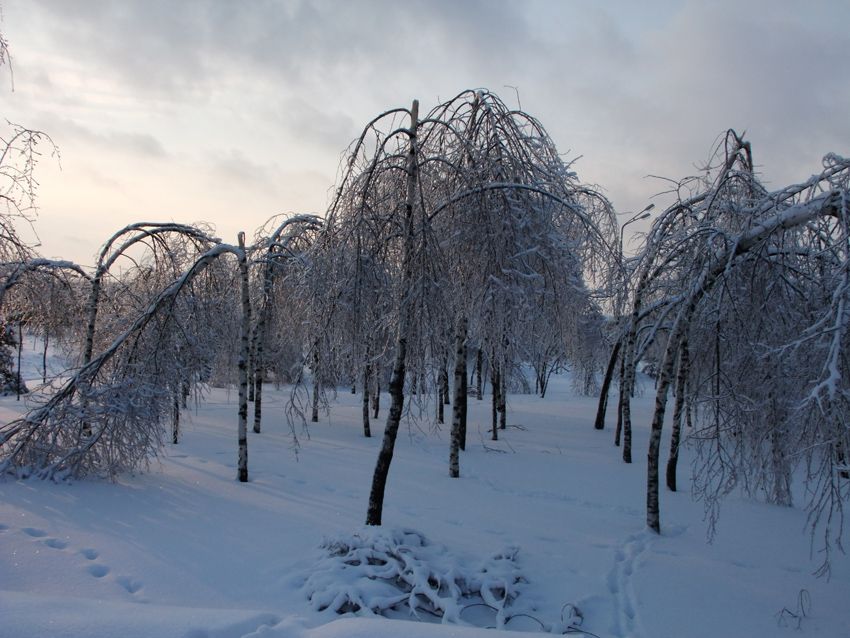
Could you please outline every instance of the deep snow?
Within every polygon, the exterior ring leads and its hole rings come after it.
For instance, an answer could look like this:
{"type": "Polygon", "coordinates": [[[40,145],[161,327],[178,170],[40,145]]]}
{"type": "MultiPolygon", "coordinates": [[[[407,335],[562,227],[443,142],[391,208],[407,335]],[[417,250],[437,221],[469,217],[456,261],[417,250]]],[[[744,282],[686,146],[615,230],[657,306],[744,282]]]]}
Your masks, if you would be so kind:
{"type": "MultiPolygon", "coordinates": [[[[358,397],[341,390],[329,414],[300,435],[297,455],[283,417],[286,390],[264,392],[264,433],[249,433],[249,484],[236,482],[236,393],[212,389],[203,404],[185,415],[182,442],[168,446],[147,472],[112,483],[90,480],[58,484],[37,480],[0,479],[0,636],[4,638],[88,637],[279,638],[486,636],[491,630],[395,620],[341,617],[329,610],[317,612],[305,583],[329,562],[325,539],[368,532],[362,526],[385,413],[372,423],[373,439],[363,438],[358,397]]],[[[644,494],[651,388],[635,402],[634,464],[624,464],[614,443],[611,416],[604,432],[593,430],[596,399],[574,396],[567,377],[554,378],[546,397],[510,395],[508,427],[500,442],[489,441],[490,399],[470,402],[468,448],[461,456],[461,479],[448,477],[448,425],[434,432],[426,420],[409,421],[398,438],[385,501],[384,524],[388,530],[415,530],[436,546],[439,560],[484,561],[507,547],[520,547],[514,561],[525,580],[515,608],[536,618],[519,617],[507,625],[512,629],[567,628],[561,618],[573,606],[581,611],[584,635],[604,637],[775,637],[803,635],[837,637],[850,635],[850,559],[836,553],[830,582],[811,575],[821,562],[811,555],[799,480],[795,508],[775,507],[733,494],[723,504],[716,540],[707,544],[702,505],[685,492],[661,494],[662,536],[645,528],[644,494]]],[[[40,350],[30,341],[25,348],[28,380],[40,378],[40,350]]],[[[0,420],[20,414],[24,402],[0,398],[0,420]]],[[[687,485],[690,454],[686,450],[680,463],[680,484],[687,485]]]]}

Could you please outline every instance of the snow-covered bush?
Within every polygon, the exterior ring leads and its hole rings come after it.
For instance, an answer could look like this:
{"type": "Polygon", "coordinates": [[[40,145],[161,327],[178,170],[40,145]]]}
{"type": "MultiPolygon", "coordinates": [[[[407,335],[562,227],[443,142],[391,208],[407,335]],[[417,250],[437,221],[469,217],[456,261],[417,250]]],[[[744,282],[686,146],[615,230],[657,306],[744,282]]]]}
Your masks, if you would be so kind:
{"type": "Polygon", "coordinates": [[[314,607],[320,611],[330,609],[340,614],[375,615],[465,625],[504,627],[511,617],[524,614],[514,603],[526,582],[515,559],[520,548],[510,545],[485,560],[457,555],[442,545],[430,542],[421,534],[413,530],[366,527],[356,533],[325,539],[322,546],[327,552],[302,587],[314,607]]]}

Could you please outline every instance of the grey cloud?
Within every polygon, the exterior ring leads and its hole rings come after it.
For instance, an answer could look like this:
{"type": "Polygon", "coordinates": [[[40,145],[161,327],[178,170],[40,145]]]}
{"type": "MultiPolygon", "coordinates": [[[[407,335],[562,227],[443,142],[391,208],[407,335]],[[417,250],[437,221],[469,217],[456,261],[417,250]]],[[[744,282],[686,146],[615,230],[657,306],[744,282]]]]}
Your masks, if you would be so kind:
{"type": "Polygon", "coordinates": [[[431,75],[444,72],[447,66],[472,69],[474,73],[493,66],[512,68],[524,52],[536,46],[515,3],[477,0],[462,3],[443,1],[415,4],[376,0],[369,2],[277,2],[247,3],[230,0],[202,1],[128,0],[117,3],[104,0],[83,0],[73,3],[39,0],[40,14],[34,17],[68,55],[87,59],[88,63],[142,93],[153,92],[204,101],[222,75],[235,72],[252,76],[273,78],[299,86],[374,74],[388,82],[405,73],[431,75]]]}
{"type": "MultiPolygon", "coordinates": [[[[464,89],[485,86],[513,100],[507,85],[518,86],[523,108],[540,119],[562,151],[585,157],[576,165],[580,175],[623,195],[618,207],[642,207],[645,201],[631,202],[636,193],[658,190],[643,177],[651,173],[677,178],[692,172],[719,133],[727,127],[746,128],[767,174],[778,183],[815,170],[823,152],[850,153],[850,68],[842,62],[849,47],[850,4],[838,0],[728,2],[658,1],[651,3],[508,2],[439,0],[425,3],[373,0],[369,2],[238,2],[234,0],[124,0],[117,4],[106,0],[34,0],[34,21],[52,37],[53,45],[119,82],[136,99],[165,96],[190,110],[207,108],[223,92],[255,92],[245,120],[262,119],[304,145],[340,152],[368,119],[387,108],[408,105],[411,98],[419,98],[426,109],[464,89]]],[[[145,149],[144,139],[135,139],[137,152],[145,149]]]]}
{"type": "Polygon", "coordinates": [[[98,132],[69,119],[42,114],[37,120],[36,124],[41,130],[49,131],[52,138],[60,147],[66,143],[76,145],[85,145],[94,148],[96,152],[109,152],[133,155],[150,159],[164,159],[169,155],[160,141],[152,135],[148,134],[123,131],[112,131],[98,132]]]}
{"type": "Polygon", "coordinates": [[[359,133],[360,123],[356,123],[350,115],[337,108],[344,105],[328,105],[312,103],[300,98],[293,98],[286,101],[282,106],[278,116],[279,120],[284,128],[297,140],[303,143],[317,144],[335,153],[341,152],[359,133]]]}

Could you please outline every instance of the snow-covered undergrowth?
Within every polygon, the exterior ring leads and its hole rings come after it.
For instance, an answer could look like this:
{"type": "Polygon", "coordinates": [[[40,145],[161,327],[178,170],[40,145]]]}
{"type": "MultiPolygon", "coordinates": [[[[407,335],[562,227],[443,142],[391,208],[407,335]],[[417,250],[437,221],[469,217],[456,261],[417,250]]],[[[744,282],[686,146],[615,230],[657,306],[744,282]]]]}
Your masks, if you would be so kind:
{"type": "Polygon", "coordinates": [[[350,612],[366,615],[382,615],[388,617],[502,628],[516,615],[525,613],[512,608],[526,582],[515,559],[520,548],[510,545],[486,560],[464,557],[448,550],[444,545],[432,543],[420,533],[409,529],[364,528],[358,533],[327,538],[322,546],[328,553],[307,580],[304,587],[313,606],[320,611],[330,609],[341,614],[350,612]]]}

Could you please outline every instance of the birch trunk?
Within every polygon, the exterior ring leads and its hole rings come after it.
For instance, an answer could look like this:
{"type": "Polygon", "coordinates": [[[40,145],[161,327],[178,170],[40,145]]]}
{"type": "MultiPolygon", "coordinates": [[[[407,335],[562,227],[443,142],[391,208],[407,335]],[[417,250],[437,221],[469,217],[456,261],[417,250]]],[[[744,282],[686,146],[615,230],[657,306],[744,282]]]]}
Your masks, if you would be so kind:
{"type": "MultiPolygon", "coordinates": [[[[463,398],[460,408],[461,419],[460,424],[460,435],[459,444],[460,450],[465,451],[466,447],[467,429],[468,397],[468,380],[466,374],[466,368],[468,357],[468,345],[464,337],[463,354],[464,368],[461,383],[461,394],[463,398]]],[[[466,336],[466,329],[464,332],[466,336]]]]}
{"type": "Polygon", "coordinates": [[[467,319],[464,317],[460,320],[456,336],[455,349],[454,392],[452,410],[452,424],[450,448],[450,477],[459,478],[459,452],[463,435],[462,431],[465,419],[464,410],[467,401],[466,392],[466,372],[467,368],[465,347],[467,327],[467,319]]]}
{"type": "Polygon", "coordinates": [[[381,390],[380,377],[380,366],[376,372],[376,382],[375,393],[373,399],[373,418],[377,419],[379,417],[380,403],[380,394],[381,390]]]}
{"type": "Polygon", "coordinates": [[[319,410],[319,403],[320,383],[318,369],[319,362],[318,347],[318,343],[315,344],[316,348],[313,359],[313,368],[312,372],[313,376],[313,385],[312,408],[311,422],[318,422],[319,410]]]}
{"type": "Polygon", "coordinates": [[[256,434],[261,432],[262,404],[263,378],[262,367],[255,370],[254,379],[255,396],[254,397],[254,413],[253,430],[256,434]]]}
{"type": "Polygon", "coordinates": [[[249,275],[244,233],[239,233],[239,265],[241,280],[241,295],[242,315],[240,341],[240,353],[238,361],[239,400],[238,417],[238,481],[243,482],[248,482],[247,420],[248,410],[248,359],[250,355],[250,339],[251,317],[249,287],[249,275]]]}
{"type": "Polygon", "coordinates": [[[671,378],[678,355],[680,345],[690,328],[690,322],[700,299],[711,287],[722,268],[713,273],[703,274],[695,285],[688,306],[680,311],[671,329],[657,384],[655,407],[651,429],[648,456],[647,479],[647,527],[660,534],[659,489],[659,458],[661,436],[671,378]]]}
{"type": "Polygon", "coordinates": [[[604,429],[604,425],[609,395],[614,372],[619,356],[622,340],[618,340],[615,345],[612,351],[603,381],[600,396],[596,419],[593,427],[598,430],[604,429]]]}
{"type": "Polygon", "coordinates": [[[483,370],[483,357],[481,348],[477,348],[476,363],[477,375],[476,384],[477,382],[476,391],[476,400],[483,400],[483,378],[482,374],[483,370]]]}
{"type": "Polygon", "coordinates": [[[499,416],[499,429],[506,430],[506,405],[507,383],[507,365],[503,363],[501,367],[500,380],[499,400],[498,404],[499,416]]]}
{"type": "Polygon", "coordinates": [[[443,390],[442,386],[443,380],[442,381],[443,372],[440,372],[440,378],[438,381],[438,386],[436,400],[437,398],[437,423],[442,424],[444,423],[444,411],[443,390]]]}
{"type": "Polygon", "coordinates": [[[363,397],[362,414],[363,428],[365,437],[370,438],[371,436],[369,403],[370,399],[370,381],[372,373],[371,370],[371,365],[368,361],[368,348],[367,350],[367,362],[364,369],[362,388],[363,397]]]}
{"type": "Polygon", "coordinates": [[[415,99],[411,111],[410,144],[405,208],[404,247],[402,269],[402,284],[399,292],[401,308],[395,358],[389,389],[391,403],[371,487],[366,519],[366,525],[380,526],[382,522],[382,512],[385,489],[403,408],[407,350],[407,342],[409,337],[411,320],[410,296],[413,278],[413,257],[414,241],[413,212],[418,175],[417,140],[418,113],[419,105],[415,99]]]}
{"type": "Polygon", "coordinates": [[[492,403],[492,441],[498,440],[498,425],[499,403],[499,395],[501,387],[499,363],[496,361],[492,360],[490,365],[491,369],[492,403]]]}
{"type": "Polygon", "coordinates": [[[180,404],[180,400],[179,393],[175,390],[173,393],[172,420],[172,443],[176,445],[179,441],[180,404]]]}
{"type": "Polygon", "coordinates": [[[681,430],[686,386],[689,373],[689,350],[687,340],[683,340],[680,346],[679,359],[679,368],[677,376],[675,401],[672,427],[670,451],[666,469],[666,485],[672,491],[677,491],[677,470],[678,454],[681,437],[681,430]]]}
{"type": "Polygon", "coordinates": [[[615,436],[615,446],[620,446],[622,429],[623,427],[623,414],[624,394],[625,380],[624,382],[625,372],[625,356],[621,360],[619,380],[619,385],[617,415],[617,422],[615,436]]]}

